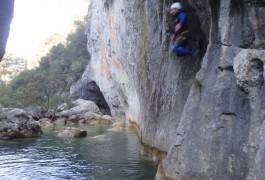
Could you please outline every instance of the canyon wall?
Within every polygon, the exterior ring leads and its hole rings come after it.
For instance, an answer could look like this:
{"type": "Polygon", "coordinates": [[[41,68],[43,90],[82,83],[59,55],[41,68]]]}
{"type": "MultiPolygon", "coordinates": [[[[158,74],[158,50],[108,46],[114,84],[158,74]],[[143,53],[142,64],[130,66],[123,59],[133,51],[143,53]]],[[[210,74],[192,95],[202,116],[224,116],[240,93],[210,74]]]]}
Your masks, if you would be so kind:
{"type": "Polygon", "coordinates": [[[172,36],[173,19],[169,14],[169,8],[173,1],[169,0],[151,1],[143,0],[133,1],[111,0],[92,1],[89,13],[87,32],[88,36],[88,50],[91,55],[91,61],[82,77],[81,82],[95,82],[100,89],[110,109],[112,116],[137,123],[140,128],[142,143],[168,153],[161,166],[166,177],[174,179],[262,179],[265,175],[264,169],[265,165],[265,143],[264,134],[265,122],[264,69],[265,53],[264,49],[265,23],[265,14],[264,2],[260,0],[253,1],[241,0],[195,0],[181,1],[188,15],[188,23],[192,36],[188,47],[199,49],[199,54],[196,56],[178,57],[171,51],[172,45],[170,41],[172,36]]]}
{"type": "MultiPolygon", "coordinates": [[[[188,47],[199,49],[198,56],[177,57],[171,52],[172,45],[170,41],[172,36],[173,20],[168,11],[173,0],[150,1],[146,0],[131,1],[112,0],[94,0],[89,9],[87,33],[88,37],[88,50],[91,55],[91,60],[81,79],[74,88],[76,92],[87,86],[100,92],[98,101],[105,107],[106,112],[118,119],[125,119],[137,124],[140,128],[142,143],[168,153],[161,165],[162,172],[168,179],[255,179],[260,180],[265,177],[265,95],[264,83],[265,39],[265,2],[261,0],[191,0],[181,1],[188,15],[188,22],[192,36],[188,47]]],[[[12,19],[14,0],[2,0],[0,4],[0,59],[2,59],[9,31],[9,26],[12,19]]],[[[162,177],[158,172],[157,178],[162,177]]]]}
{"type": "MultiPolygon", "coordinates": [[[[185,57],[179,60],[171,51],[171,45],[170,43],[172,35],[168,32],[172,29],[172,17],[170,17],[168,9],[170,2],[157,2],[139,1],[135,2],[113,1],[94,1],[91,5],[92,14],[88,20],[88,50],[91,55],[91,61],[83,75],[82,82],[95,81],[100,88],[110,108],[112,115],[117,118],[126,119],[136,123],[140,126],[142,134],[143,142],[151,146],[158,147],[160,150],[167,151],[176,137],[175,131],[178,126],[184,106],[187,100],[191,86],[190,80],[194,78],[200,67],[200,62],[199,58],[185,57]]],[[[191,19],[192,24],[196,28],[190,28],[195,32],[200,33],[193,37],[194,46],[201,46],[201,54],[204,54],[208,43],[207,34],[210,31],[205,28],[205,33],[200,27],[200,22],[193,8],[187,4],[188,13],[195,19],[191,19]]]]}

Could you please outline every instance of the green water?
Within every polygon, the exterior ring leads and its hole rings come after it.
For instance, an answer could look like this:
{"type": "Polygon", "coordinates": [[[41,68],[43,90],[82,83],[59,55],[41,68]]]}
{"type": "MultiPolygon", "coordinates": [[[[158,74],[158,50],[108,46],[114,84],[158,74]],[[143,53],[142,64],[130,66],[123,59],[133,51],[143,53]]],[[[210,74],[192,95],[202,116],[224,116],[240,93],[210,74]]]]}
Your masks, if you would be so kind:
{"type": "Polygon", "coordinates": [[[140,144],[136,135],[133,131],[119,132],[109,131],[110,126],[78,126],[78,128],[87,130],[88,134],[86,138],[64,139],[57,137],[58,132],[63,127],[57,126],[44,132],[41,138],[33,139],[22,139],[10,141],[0,141],[0,179],[11,180],[22,180],[53,179],[102,180],[106,179],[113,180],[151,180],[155,177],[157,165],[149,159],[140,155],[140,144]],[[97,135],[104,135],[100,137],[97,135]]]}

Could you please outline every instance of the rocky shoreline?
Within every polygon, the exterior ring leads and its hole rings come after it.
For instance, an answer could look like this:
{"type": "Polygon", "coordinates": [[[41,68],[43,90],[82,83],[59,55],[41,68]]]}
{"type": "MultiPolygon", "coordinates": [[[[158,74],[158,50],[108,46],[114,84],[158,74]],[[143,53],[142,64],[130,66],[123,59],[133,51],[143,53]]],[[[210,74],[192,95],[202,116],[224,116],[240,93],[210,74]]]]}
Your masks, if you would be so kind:
{"type": "Polygon", "coordinates": [[[39,122],[34,120],[31,115],[27,112],[21,109],[2,108],[1,106],[0,111],[0,139],[5,140],[9,139],[22,138],[38,137],[42,134],[41,127],[39,122]]]}
{"type": "MultiPolygon", "coordinates": [[[[89,125],[98,124],[104,124],[113,125],[112,130],[116,131],[125,129],[125,122],[117,120],[115,121],[111,116],[102,114],[97,106],[94,102],[80,99],[71,102],[72,105],[70,106],[63,104],[57,109],[54,120],[47,117],[43,117],[39,119],[33,119],[35,112],[27,111],[22,109],[18,109],[6,108],[0,107],[0,139],[5,140],[20,138],[28,138],[37,137],[41,136],[42,132],[45,128],[51,128],[59,124],[63,125],[76,124],[91,124],[89,125]]],[[[80,130],[72,128],[73,129],[66,129],[68,132],[64,131],[58,136],[76,137],[83,137],[85,133],[80,130]],[[78,134],[81,132],[80,136],[78,134]]]]}

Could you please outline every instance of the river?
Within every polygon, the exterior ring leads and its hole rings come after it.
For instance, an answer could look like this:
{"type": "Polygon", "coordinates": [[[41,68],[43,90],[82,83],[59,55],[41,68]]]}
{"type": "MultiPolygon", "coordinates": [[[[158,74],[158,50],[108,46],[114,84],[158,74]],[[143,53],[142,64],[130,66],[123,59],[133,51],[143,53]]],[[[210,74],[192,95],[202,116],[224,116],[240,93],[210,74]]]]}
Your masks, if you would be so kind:
{"type": "Polygon", "coordinates": [[[63,127],[58,125],[53,128],[45,130],[41,138],[27,139],[20,139],[9,141],[0,141],[0,179],[11,180],[21,180],[56,179],[95,180],[102,180],[106,179],[111,180],[153,180],[156,174],[157,164],[147,157],[140,155],[140,143],[136,134],[133,130],[129,130],[122,132],[109,131],[110,126],[102,125],[94,125],[96,126],[84,125],[80,128],[88,131],[88,135],[84,138],[78,138],[70,139],[57,137],[58,132],[63,127]]]}

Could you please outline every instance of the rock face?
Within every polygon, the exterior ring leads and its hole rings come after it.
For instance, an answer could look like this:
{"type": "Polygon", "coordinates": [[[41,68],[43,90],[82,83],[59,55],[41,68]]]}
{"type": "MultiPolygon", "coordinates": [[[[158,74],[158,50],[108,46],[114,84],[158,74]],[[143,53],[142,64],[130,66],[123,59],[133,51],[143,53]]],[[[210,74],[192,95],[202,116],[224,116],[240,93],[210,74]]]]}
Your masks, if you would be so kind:
{"type": "Polygon", "coordinates": [[[14,1],[15,0],[1,0],[0,3],[0,61],[1,61],[5,52],[5,49],[7,41],[9,34],[10,24],[13,17],[14,1]]]}
{"type": "Polygon", "coordinates": [[[70,92],[72,97],[77,98],[79,98],[95,102],[99,108],[102,113],[107,115],[111,115],[109,107],[102,93],[96,83],[93,81],[83,80],[85,81],[81,81],[77,82],[73,87],[72,85],[70,92]]]}
{"type": "Polygon", "coordinates": [[[29,137],[33,137],[40,136],[42,132],[41,131],[40,124],[34,120],[33,119],[28,113],[23,110],[19,109],[14,109],[0,108],[0,139],[11,139],[29,137]]]}
{"type": "Polygon", "coordinates": [[[172,29],[172,19],[169,15],[168,11],[172,1],[151,1],[93,0],[91,7],[91,17],[88,21],[88,50],[91,55],[91,61],[82,77],[83,82],[96,82],[104,96],[114,117],[125,118],[138,124],[140,128],[142,141],[149,146],[168,152],[166,159],[162,163],[162,169],[166,176],[173,179],[261,179],[265,176],[264,147],[265,141],[264,137],[265,97],[264,79],[265,17],[265,4],[263,0],[248,1],[244,0],[193,0],[183,1],[183,6],[187,11],[189,19],[189,25],[193,36],[190,45],[200,49],[199,56],[194,59],[190,57],[178,58],[171,52],[170,35],[167,30],[172,29]],[[198,83],[188,84],[195,76],[198,83]]]}

